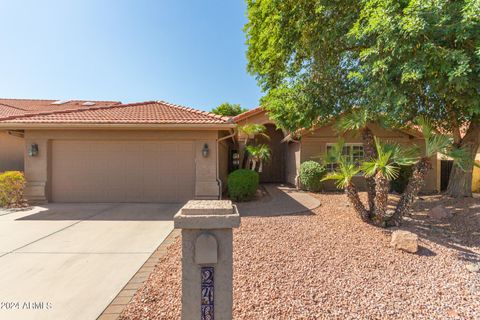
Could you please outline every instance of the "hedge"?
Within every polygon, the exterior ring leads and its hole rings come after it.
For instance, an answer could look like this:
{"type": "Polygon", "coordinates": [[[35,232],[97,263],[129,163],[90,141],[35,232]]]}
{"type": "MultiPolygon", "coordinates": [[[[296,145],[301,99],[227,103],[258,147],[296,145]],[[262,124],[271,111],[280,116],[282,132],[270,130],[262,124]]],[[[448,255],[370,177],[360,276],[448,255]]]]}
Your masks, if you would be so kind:
{"type": "Polygon", "coordinates": [[[313,161],[306,161],[301,164],[300,167],[299,177],[300,183],[301,188],[308,191],[317,192],[321,190],[322,184],[321,180],[326,173],[326,168],[317,162],[313,161]]]}
{"type": "Polygon", "coordinates": [[[18,171],[8,171],[0,174],[0,207],[19,207],[23,205],[24,201],[23,194],[26,182],[23,173],[18,171]]]}
{"type": "Polygon", "coordinates": [[[254,197],[259,184],[259,174],[253,170],[245,169],[239,169],[229,174],[228,179],[228,193],[231,199],[235,201],[249,201],[254,197]]]}

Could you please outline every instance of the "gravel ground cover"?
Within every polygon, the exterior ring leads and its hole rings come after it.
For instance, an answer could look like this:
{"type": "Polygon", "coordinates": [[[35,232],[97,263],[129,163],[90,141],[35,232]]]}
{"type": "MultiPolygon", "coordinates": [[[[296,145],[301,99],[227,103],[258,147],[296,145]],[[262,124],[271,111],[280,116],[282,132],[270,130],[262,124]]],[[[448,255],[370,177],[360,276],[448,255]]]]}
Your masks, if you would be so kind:
{"type": "MultiPolygon", "coordinates": [[[[322,205],[313,212],[302,215],[274,217],[244,217],[240,228],[234,231],[234,319],[480,319],[480,273],[472,273],[465,268],[467,264],[480,263],[480,199],[453,200],[437,196],[425,197],[416,203],[413,217],[408,218],[402,229],[417,233],[421,240],[421,248],[418,254],[408,254],[389,247],[390,233],[395,229],[383,230],[362,223],[347,204],[344,194],[319,194],[322,205]],[[440,204],[455,213],[449,221],[435,222],[427,217],[428,209],[440,204]]],[[[179,319],[181,303],[180,276],[180,238],[168,248],[168,253],[160,262],[145,284],[137,293],[122,314],[122,319],[179,319]]]]}

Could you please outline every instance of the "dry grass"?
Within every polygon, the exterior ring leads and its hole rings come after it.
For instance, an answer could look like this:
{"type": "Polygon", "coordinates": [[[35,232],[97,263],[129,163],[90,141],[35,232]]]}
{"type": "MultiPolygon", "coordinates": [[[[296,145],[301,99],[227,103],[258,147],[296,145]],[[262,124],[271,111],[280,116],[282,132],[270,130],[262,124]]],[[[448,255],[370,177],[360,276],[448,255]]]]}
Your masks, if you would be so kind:
{"type": "MultiPolygon", "coordinates": [[[[480,262],[480,199],[465,199],[460,201],[434,196],[418,201],[415,207],[415,215],[408,219],[402,228],[419,234],[422,247],[419,254],[413,255],[389,248],[390,230],[383,230],[365,224],[357,219],[342,194],[315,195],[322,201],[322,206],[307,215],[275,217],[242,217],[242,226],[234,232],[234,319],[480,319],[480,273],[469,273],[465,268],[465,263],[480,262]],[[426,216],[427,209],[441,203],[455,212],[454,218],[447,222],[432,222],[426,216]]],[[[136,295],[123,314],[123,319],[180,319],[180,247],[178,238],[149,279],[136,295]]]]}

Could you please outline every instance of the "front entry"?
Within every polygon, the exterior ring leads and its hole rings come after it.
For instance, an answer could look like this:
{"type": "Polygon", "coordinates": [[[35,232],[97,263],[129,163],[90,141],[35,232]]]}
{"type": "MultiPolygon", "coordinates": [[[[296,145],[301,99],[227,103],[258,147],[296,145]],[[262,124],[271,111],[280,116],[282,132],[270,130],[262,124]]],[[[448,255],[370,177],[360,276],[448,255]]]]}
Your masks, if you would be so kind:
{"type": "Polygon", "coordinates": [[[263,170],[260,174],[260,183],[285,183],[286,153],[286,143],[282,143],[284,136],[283,132],[275,127],[275,125],[271,124],[266,124],[266,133],[271,139],[264,138],[266,137],[259,136],[258,142],[261,144],[266,144],[270,146],[271,152],[271,156],[270,160],[263,164],[263,170]]]}

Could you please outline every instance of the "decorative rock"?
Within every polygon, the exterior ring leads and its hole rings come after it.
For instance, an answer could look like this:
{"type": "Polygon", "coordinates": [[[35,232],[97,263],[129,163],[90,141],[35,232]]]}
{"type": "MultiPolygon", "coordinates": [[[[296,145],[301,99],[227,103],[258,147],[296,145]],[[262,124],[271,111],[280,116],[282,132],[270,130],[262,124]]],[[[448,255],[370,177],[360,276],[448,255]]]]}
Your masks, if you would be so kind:
{"type": "Polygon", "coordinates": [[[416,253],[418,250],[418,235],[408,231],[397,230],[392,233],[391,246],[395,247],[394,248],[402,250],[411,253],[416,253]]]}
{"type": "Polygon", "coordinates": [[[443,206],[439,205],[437,206],[436,206],[429,211],[428,216],[432,219],[439,220],[444,219],[448,219],[452,217],[453,215],[444,208],[443,206]]]}
{"type": "Polygon", "coordinates": [[[466,265],[466,269],[472,273],[476,273],[480,271],[480,265],[476,264],[475,264],[471,263],[473,264],[468,264],[466,265]]]}

